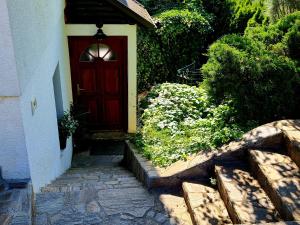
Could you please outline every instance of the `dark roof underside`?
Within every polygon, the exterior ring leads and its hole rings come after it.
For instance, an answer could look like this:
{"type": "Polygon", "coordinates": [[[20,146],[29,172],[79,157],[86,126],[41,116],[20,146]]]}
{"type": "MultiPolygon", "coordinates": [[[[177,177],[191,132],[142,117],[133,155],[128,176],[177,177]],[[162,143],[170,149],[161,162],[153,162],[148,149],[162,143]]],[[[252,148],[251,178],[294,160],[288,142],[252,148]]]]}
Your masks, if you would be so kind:
{"type": "Polygon", "coordinates": [[[76,24],[95,24],[99,23],[108,24],[138,24],[150,28],[155,27],[151,17],[145,8],[139,3],[135,0],[67,0],[66,9],[65,8],[66,21],[67,23],[76,24]]]}

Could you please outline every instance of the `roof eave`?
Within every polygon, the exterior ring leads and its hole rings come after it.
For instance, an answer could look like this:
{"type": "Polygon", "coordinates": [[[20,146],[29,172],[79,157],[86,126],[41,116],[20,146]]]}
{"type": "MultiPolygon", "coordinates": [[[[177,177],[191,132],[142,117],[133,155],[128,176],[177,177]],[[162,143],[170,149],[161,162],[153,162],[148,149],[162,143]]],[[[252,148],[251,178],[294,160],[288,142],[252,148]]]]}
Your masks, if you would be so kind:
{"type": "Polygon", "coordinates": [[[152,29],[157,27],[156,26],[154,22],[150,16],[150,20],[152,21],[147,20],[135,12],[130,9],[126,7],[121,3],[120,3],[117,1],[107,1],[111,4],[112,4],[126,14],[134,19],[139,24],[140,24],[144,27],[152,29]]]}

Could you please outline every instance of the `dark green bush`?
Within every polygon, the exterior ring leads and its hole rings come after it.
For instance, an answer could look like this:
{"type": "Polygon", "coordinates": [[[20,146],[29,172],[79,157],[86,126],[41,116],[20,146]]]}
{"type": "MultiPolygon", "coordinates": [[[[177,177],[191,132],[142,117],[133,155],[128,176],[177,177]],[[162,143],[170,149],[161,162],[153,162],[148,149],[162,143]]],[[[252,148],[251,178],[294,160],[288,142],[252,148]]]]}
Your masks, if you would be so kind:
{"type": "Polygon", "coordinates": [[[138,91],[147,90],[155,83],[160,83],[166,80],[169,73],[165,51],[162,46],[161,41],[158,35],[152,30],[145,30],[141,28],[138,31],[138,58],[137,56],[138,64],[137,70],[138,74],[138,91]]]}
{"type": "Polygon", "coordinates": [[[266,45],[267,49],[275,53],[288,56],[300,62],[299,52],[300,52],[299,42],[300,36],[300,12],[296,12],[285,17],[281,19],[274,24],[268,26],[264,25],[253,27],[248,27],[245,32],[246,36],[254,40],[262,42],[266,45]]]}
{"type": "Polygon", "coordinates": [[[173,9],[157,15],[158,27],[155,31],[149,31],[139,30],[138,41],[138,68],[139,90],[140,91],[156,83],[161,83],[167,81],[176,81],[177,70],[194,61],[200,61],[204,60],[201,53],[204,52],[208,45],[210,36],[213,30],[210,24],[210,18],[202,15],[198,12],[185,9],[180,10],[176,9],[173,9]]]}
{"type": "Polygon", "coordinates": [[[213,31],[208,18],[202,15],[197,12],[192,12],[188,10],[171,10],[159,14],[157,18],[159,22],[160,26],[157,30],[157,33],[160,37],[163,47],[166,51],[169,64],[170,72],[173,77],[177,70],[178,69],[190,63],[194,60],[199,60],[203,51],[207,48],[209,40],[209,36],[213,31]]]}
{"type": "Polygon", "coordinates": [[[254,24],[258,23],[259,24],[266,23],[267,19],[264,14],[265,7],[264,0],[227,0],[228,4],[230,5],[230,9],[231,13],[230,18],[229,33],[243,33],[246,28],[248,25],[248,23],[254,24]]]}
{"type": "Polygon", "coordinates": [[[297,68],[296,63],[287,57],[278,55],[267,50],[264,44],[258,41],[252,40],[251,38],[235,35],[230,35],[224,37],[212,45],[209,50],[209,61],[202,67],[202,71],[205,78],[205,85],[218,104],[230,98],[238,112],[239,117],[242,121],[253,120],[258,121],[261,123],[287,117],[297,118],[298,101],[300,100],[298,91],[299,87],[299,68],[297,68]]]}

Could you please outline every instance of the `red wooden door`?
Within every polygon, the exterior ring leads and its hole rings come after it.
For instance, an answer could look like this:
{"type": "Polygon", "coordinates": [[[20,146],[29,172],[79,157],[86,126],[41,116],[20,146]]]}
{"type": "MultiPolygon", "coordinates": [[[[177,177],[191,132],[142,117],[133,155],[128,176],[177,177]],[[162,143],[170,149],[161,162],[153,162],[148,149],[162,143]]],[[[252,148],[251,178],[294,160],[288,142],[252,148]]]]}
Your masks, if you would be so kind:
{"type": "Polygon", "coordinates": [[[71,66],[73,96],[75,104],[82,106],[89,113],[87,123],[90,128],[94,130],[127,130],[127,37],[110,37],[99,42],[93,37],[69,37],[69,42],[71,66]]]}

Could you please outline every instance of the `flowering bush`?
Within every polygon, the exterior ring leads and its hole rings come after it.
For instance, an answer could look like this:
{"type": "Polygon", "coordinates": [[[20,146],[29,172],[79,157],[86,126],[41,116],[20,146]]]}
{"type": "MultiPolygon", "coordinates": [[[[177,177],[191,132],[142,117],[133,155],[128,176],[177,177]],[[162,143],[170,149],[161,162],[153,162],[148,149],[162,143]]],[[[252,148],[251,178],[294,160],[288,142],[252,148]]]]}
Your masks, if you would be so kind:
{"type": "Polygon", "coordinates": [[[78,121],[74,119],[70,112],[64,112],[64,113],[63,117],[59,120],[59,128],[60,134],[68,138],[69,137],[73,134],[74,134],[79,125],[78,121]]]}
{"type": "Polygon", "coordinates": [[[186,85],[165,83],[154,87],[142,103],[143,110],[142,119],[142,128],[136,138],[136,143],[146,157],[152,160],[156,165],[163,166],[167,166],[176,161],[187,158],[191,154],[196,153],[202,150],[208,150],[217,147],[241,136],[246,129],[239,126],[235,119],[236,112],[229,102],[219,105],[213,105],[209,97],[203,88],[193,87],[186,85]]]}

